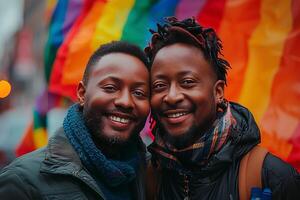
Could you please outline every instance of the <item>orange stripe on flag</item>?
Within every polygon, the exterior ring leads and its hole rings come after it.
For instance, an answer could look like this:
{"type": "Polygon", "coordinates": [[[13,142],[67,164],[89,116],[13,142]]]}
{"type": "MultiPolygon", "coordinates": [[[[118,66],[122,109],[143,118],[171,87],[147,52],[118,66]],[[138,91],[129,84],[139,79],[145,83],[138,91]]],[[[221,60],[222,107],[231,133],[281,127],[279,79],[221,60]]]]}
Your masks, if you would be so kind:
{"type": "Polygon", "coordinates": [[[82,78],[83,74],[85,68],[89,58],[94,50],[91,45],[92,43],[92,38],[94,33],[96,29],[97,22],[101,19],[106,3],[103,1],[95,1],[94,4],[78,29],[78,31],[71,40],[69,44],[69,50],[66,56],[66,60],[62,70],[63,71],[62,75],[61,84],[64,85],[77,85],[82,78]]]}
{"type": "Polygon", "coordinates": [[[249,42],[249,60],[244,82],[239,102],[248,108],[252,111],[257,121],[259,122],[268,105],[270,97],[272,83],[276,72],[278,70],[285,40],[292,27],[292,18],[290,10],[291,5],[291,1],[262,0],[261,10],[261,20],[253,34],[249,42]]]}
{"type": "Polygon", "coordinates": [[[248,41],[259,22],[260,18],[260,4],[261,0],[243,0],[245,1],[228,0],[225,9],[223,19],[221,23],[219,34],[220,38],[223,42],[224,54],[225,59],[228,60],[232,68],[230,70],[228,76],[228,87],[225,92],[227,98],[233,101],[237,101],[239,97],[241,90],[242,84],[244,80],[244,75],[246,71],[248,58],[248,41]]]}
{"type": "MultiPolygon", "coordinates": [[[[293,1],[293,5],[291,5],[293,20],[292,29],[287,38],[285,43],[280,65],[279,69],[275,76],[272,87],[270,103],[267,110],[262,119],[261,124],[263,136],[262,141],[263,145],[269,148],[273,152],[281,157],[281,158],[286,159],[290,152],[293,144],[294,145],[300,146],[300,144],[296,144],[296,142],[300,143],[299,139],[300,135],[292,135],[295,134],[300,134],[300,132],[296,131],[300,121],[300,108],[299,104],[300,98],[300,46],[299,48],[300,40],[300,21],[299,10],[296,9],[300,7],[299,1],[293,1]]],[[[298,161],[300,161],[300,157],[298,157],[298,161]]]]}

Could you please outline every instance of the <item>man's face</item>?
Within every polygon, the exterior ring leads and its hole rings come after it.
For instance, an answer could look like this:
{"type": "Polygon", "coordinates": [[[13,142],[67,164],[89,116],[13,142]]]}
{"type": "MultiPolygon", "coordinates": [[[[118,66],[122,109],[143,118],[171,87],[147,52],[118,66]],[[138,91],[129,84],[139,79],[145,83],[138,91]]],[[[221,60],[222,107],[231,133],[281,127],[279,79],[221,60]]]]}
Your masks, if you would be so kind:
{"type": "Polygon", "coordinates": [[[205,131],[212,123],[216,116],[217,102],[223,97],[224,81],[218,81],[215,73],[210,63],[205,59],[203,54],[200,49],[192,46],[180,43],[176,43],[165,47],[158,51],[157,55],[155,56],[151,71],[151,106],[154,116],[158,122],[159,127],[162,128],[167,135],[174,139],[179,139],[184,143],[189,143],[192,141],[182,141],[183,139],[194,140],[196,135],[201,136],[201,131],[205,131]]]}
{"type": "Polygon", "coordinates": [[[149,100],[149,73],[142,61],[135,57],[124,53],[112,53],[104,56],[93,66],[89,76],[89,80],[86,86],[81,82],[79,85],[77,93],[79,98],[79,102],[83,107],[83,114],[87,125],[94,137],[102,142],[105,142],[111,144],[122,144],[127,142],[132,137],[137,135],[142,129],[150,109],[149,100]]]}

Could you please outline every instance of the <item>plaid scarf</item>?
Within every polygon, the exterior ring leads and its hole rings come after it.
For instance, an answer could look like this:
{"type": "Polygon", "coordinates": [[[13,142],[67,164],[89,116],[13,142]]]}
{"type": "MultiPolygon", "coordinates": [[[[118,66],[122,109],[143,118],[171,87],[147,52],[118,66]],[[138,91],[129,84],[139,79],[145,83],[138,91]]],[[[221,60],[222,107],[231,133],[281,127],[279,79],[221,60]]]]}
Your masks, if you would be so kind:
{"type": "Polygon", "coordinates": [[[177,149],[167,141],[164,141],[160,135],[161,134],[156,134],[155,140],[148,148],[148,149],[152,155],[152,162],[160,168],[176,169],[174,170],[185,172],[188,170],[197,169],[206,165],[213,154],[217,153],[222,147],[226,142],[230,133],[230,129],[232,125],[236,123],[236,121],[232,115],[230,105],[227,101],[225,106],[222,111],[218,112],[218,116],[213,125],[205,134],[189,147],[182,149],[177,149]]]}

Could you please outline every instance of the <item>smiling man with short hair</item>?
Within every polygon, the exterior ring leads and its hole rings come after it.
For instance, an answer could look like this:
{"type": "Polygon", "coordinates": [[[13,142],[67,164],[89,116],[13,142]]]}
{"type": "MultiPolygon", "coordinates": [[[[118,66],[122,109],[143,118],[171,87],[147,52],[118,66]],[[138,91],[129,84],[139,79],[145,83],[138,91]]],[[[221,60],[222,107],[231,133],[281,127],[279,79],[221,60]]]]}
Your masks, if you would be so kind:
{"type": "Polygon", "coordinates": [[[145,148],[139,134],[143,127],[150,109],[149,100],[149,68],[146,56],[137,46],[124,42],[113,42],[101,46],[91,57],[88,63],[82,80],[78,86],[77,93],[79,102],[70,107],[64,120],[63,125],[49,141],[47,147],[35,151],[17,159],[0,172],[0,199],[115,199],[144,199],[144,170],[146,162],[145,157],[145,148]]]}

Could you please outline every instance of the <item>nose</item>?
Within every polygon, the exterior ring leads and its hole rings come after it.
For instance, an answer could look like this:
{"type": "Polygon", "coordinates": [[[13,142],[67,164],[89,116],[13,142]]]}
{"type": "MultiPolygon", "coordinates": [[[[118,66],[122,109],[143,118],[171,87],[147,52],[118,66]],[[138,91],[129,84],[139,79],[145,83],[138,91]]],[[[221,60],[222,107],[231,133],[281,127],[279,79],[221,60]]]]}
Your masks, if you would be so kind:
{"type": "Polygon", "coordinates": [[[116,107],[125,108],[123,109],[131,110],[133,109],[133,105],[134,105],[131,95],[130,91],[128,90],[124,90],[122,91],[121,91],[119,96],[117,96],[114,102],[116,107]]]}
{"type": "Polygon", "coordinates": [[[176,86],[176,84],[171,84],[168,92],[164,98],[163,100],[168,104],[173,105],[174,105],[182,101],[184,97],[182,93],[180,92],[176,86]]]}

